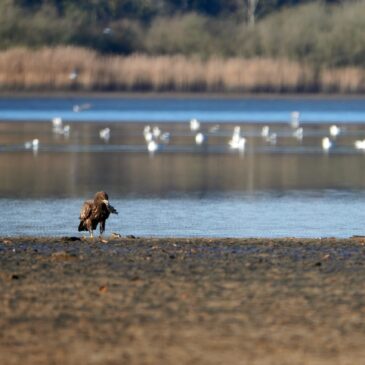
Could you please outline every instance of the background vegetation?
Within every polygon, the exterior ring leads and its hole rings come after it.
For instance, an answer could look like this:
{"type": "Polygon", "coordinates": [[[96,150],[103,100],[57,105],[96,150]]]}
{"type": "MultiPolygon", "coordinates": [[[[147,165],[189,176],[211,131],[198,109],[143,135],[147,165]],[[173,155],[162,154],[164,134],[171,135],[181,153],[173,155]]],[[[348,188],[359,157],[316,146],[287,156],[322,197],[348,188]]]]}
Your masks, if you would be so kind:
{"type": "Polygon", "coordinates": [[[38,90],[123,91],[150,91],[157,92],[166,91],[199,92],[337,92],[347,93],[365,92],[364,73],[362,68],[350,66],[335,68],[326,68],[318,69],[304,63],[280,59],[230,57],[225,59],[213,56],[206,59],[180,55],[172,56],[168,55],[152,56],[137,54],[128,56],[102,55],[87,48],[64,47],[33,49],[15,48],[0,52],[0,90],[38,90]],[[69,77],[75,73],[78,77],[69,77]]]}
{"type": "MultiPolygon", "coordinates": [[[[17,49],[18,55],[37,57],[44,53],[45,48],[58,48],[57,55],[66,63],[69,56],[67,69],[76,68],[81,59],[76,62],[69,49],[88,48],[92,59],[114,59],[133,60],[136,53],[148,63],[153,59],[160,62],[169,55],[173,61],[179,57],[187,62],[191,59],[191,69],[199,62],[203,65],[216,62],[220,65],[234,64],[240,59],[247,65],[249,61],[267,67],[271,60],[273,66],[257,72],[268,75],[269,70],[275,71],[278,64],[292,64],[301,72],[294,72],[294,67],[287,69],[293,73],[291,82],[279,82],[274,89],[280,91],[290,90],[295,91],[351,90],[357,92],[364,90],[365,46],[365,0],[142,0],[1,0],[0,5],[0,53],[4,59],[9,56],[10,49],[17,49]],[[346,80],[344,85],[340,86],[338,79],[346,80]],[[62,56],[61,47],[68,50],[62,56]],[[330,80],[325,86],[322,80],[330,80]],[[333,81],[334,74],[337,81],[333,81]]],[[[189,89],[226,90],[225,85],[232,84],[219,77],[212,88],[212,83],[195,79],[189,89]]],[[[161,89],[161,84],[153,86],[150,81],[135,83],[148,89],[161,89]]],[[[181,89],[181,82],[165,82],[163,88],[181,89]]],[[[2,62],[1,74],[9,79],[6,63],[2,62]]],[[[262,81],[253,81],[256,86],[248,89],[263,90],[262,81]]],[[[0,84],[0,88],[11,87],[9,82],[0,84]]],[[[232,89],[247,90],[246,86],[240,85],[232,89]]],[[[125,82],[114,88],[127,89],[125,82]]],[[[75,54],[81,55],[85,51],[81,50],[75,54]]],[[[27,69],[25,60],[23,69],[27,69]]]]}

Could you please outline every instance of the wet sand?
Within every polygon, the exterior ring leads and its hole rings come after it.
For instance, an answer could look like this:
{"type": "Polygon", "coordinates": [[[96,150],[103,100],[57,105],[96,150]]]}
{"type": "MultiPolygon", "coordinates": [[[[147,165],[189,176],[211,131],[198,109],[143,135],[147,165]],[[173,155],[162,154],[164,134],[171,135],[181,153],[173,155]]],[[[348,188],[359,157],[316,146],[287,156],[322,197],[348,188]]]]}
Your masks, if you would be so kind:
{"type": "Polygon", "coordinates": [[[365,358],[365,239],[360,237],[347,239],[185,239],[120,238],[112,239],[107,243],[85,241],[74,238],[0,238],[0,364],[251,364],[306,364],[362,364],[365,358]]]}

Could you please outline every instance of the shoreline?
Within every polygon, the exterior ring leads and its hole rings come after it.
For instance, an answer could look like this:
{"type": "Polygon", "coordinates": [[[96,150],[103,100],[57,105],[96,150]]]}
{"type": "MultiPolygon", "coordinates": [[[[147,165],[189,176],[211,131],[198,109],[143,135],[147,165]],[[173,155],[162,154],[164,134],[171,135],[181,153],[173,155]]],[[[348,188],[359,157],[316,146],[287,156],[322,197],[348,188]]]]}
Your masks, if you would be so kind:
{"type": "Polygon", "coordinates": [[[0,281],[2,288],[0,295],[0,357],[5,364],[121,364],[169,364],[210,365],[214,364],[289,365],[313,364],[320,365],[339,365],[356,364],[365,358],[365,303],[363,294],[365,271],[365,236],[349,238],[302,239],[296,238],[269,239],[126,238],[111,239],[109,244],[95,242],[89,243],[70,237],[32,237],[0,237],[0,281]]]}
{"type": "Polygon", "coordinates": [[[238,245],[242,246],[254,244],[259,246],[272,245],[319,245],[323,244],[328,245],[344,246],[351,245],[365,246],[365,236],[360,236],[338,237],[333,236],[325,237],[188,237],[177,237],[139,236],[129,235],[119,237],[105,236],[101,239],[96,236],[92,239],[90,237],[76,236],[0,236],[0,247],[9,247],[12,245],[36,245],[43,246],[47,248],[56,248],[60,245],[70,245],[75,244],[88,247],[99,245],[105,247],[105,249],[112,249],[114,245],[151,244],[159,243],[173,246],[176,245],[192,245],[201,246],[218,244],[219,245],[238,245]]]}
{"type": "Polygon", "coordinates": [[[245,100],[254,99],[266,100],[279,99],[302,99],[306,100],[315,99],[329,100],[344,99],[350,100],[365,99],[365,93],[325,93],[321,92],[315,93],[274,93],[245,93],[223,92],[135,92],[107,91],[102,92],[98,91],[55,91],[53,90],[40,92],[34,91],[11,91],[7,92],[2,90],[0,93],[0,98],[42,98],[46,99],[59,98],[85,98],[116,99],[120,98],[131,99],[157,99],[161,98],[172,99],[192,99],[196,98],[207,99],[241,99],[245,100]]]}
{"type": "Polygon", "coordinates": [[[34,236],[20,235],[8,236],[6,235],[0,236],[0,244],[13,244],[22,242],[27,243],[40,243],[49,244],[54,241],[66,243],[76,242],[81,243],[105,243],[114,243],[118,244],[136,242],[143,242],[148,243],[156,241],[167,243],[169,242],[182,244],[186,243],[203,244],[210,244],[214,242],[242,244],[249,243],[254,243],[258,245],[259,241],[275,243],[317,243],[319,244],[323,242],[330,243],[341,243],[345,244],[365,241],[365,236],[360,235],[356,235],[345,237],[337,237],[333,236],[323,237],[294,237],[290,236],[276,237],[226,237],[228,236],[217,237],[201,236],[197,237],[191,236],[170,236],[138,236],[130,235],[118,237],[112,234],[103,236],[109,242],[101,242],[98,236],[96,236],[92,239],[88,237],[78,236],[34,236]],[[12,241],[10,242],[3,242],[5,241],[12,241]]]}

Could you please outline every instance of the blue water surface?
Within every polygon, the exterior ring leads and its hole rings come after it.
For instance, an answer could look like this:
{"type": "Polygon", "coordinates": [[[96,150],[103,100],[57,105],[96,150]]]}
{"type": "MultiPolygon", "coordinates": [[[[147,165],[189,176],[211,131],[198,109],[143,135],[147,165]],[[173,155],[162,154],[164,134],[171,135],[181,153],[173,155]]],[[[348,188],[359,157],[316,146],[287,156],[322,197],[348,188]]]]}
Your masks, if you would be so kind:
{"type": "Polygon", "coordinates": [[[204,98],[200,97],[188,98],[170,98],[156,97],[152,98],[114,97],[110,98],[100,97],[49,98],[41,97],[27,98],[0,98],[0,120],[11,120],[48,121],[54,117],[60,117],[68,121],[85,121],[156,122],[181,122],[196,118],[204,122],[255,122],[264,123],[289,122],[293,111],[300,111],[300,123],[363,123],[365,119],[365,103],[363,98],[230,98],[204,98]],[[74,111],[74,106],[82,108],[78,113],[74,111]]]}
{"type": "MultiPolygon", "coordinates": [[[[169,237],[346,237],[354,235],[363,235],[365,231],[364,225],[365,213],[363,208],[365,204],[365,192],[358,192],[329,190],[331,191],[292,191],[284,193],[268,192],[259,192],[252,194],[212,194],[202,198],[183,195],[172,197],[137,197],[115,198],[111,203],[119,210],[119,215],[111,215],[107,222],[106,235],[115,232],[125,235],[169,237]]],[[[83,201],[79,199],[0,199],[0,209],[7,212],[0,228],[0,236],[30,235],[35,236],[48,236],[81,235],[77,231],[79,211],[83,201]]]]}
{"type": "Polygon", "coordinates": [[[365,98],[294,98],[114,97],[1,97],[0,102],[1,143],[0,148],[0,208],[3,213],[0,236],[15,236],[19,235],[48,236],[81,235],[77,231],[79,210],[85,197],[91,198],[96,191],[103,189],[111,193],[112,203],[119,211],[120,215],[110,217],[107,223],[107,234],[118,231],[121,235],[195,237],[345,237],[364,234],[365,206],[364,170],[365,163],[363,150],[356,150],[353,143],[364,138],[365,98]],[[301,124],[306,124],[303,141],[293,138],[291,127],[277,125],[272,128],[278,137],[278,145],[271,145],[261,137],[261,125],[247,135],[247,150],[245,154],[236,154],[227,147],[232,128],[227,124],[200,149],[195,145],[186,122],[194,117],[204,122],[289,123],[292,111],[299,111],[301,124]],[[163,127],[172,132],[171,142],[154,155],[148,155],[142,133],[143,125],[125,122],[184,122],[186,131],[181,132],[179,123],[172,126],[165,123],[163,127]],[[36,121],[48,122],[55,117],[61,117],[67,122],[84,122],[72,125],[70,136],[53,134],[51,123],[30,123],[36,121]],[[333,148],[329,151],[322,151],[321,138],[329,133],[327,124],[337,122],[341,127],[341,134],[333,140],[333,148]],[[98,122],[113,122],[121,122],[113,124],[110,144],[100,140],[98,122]],[[39,137],[39,148],[32,151],[25,148],[25,142],[39,137]]]}

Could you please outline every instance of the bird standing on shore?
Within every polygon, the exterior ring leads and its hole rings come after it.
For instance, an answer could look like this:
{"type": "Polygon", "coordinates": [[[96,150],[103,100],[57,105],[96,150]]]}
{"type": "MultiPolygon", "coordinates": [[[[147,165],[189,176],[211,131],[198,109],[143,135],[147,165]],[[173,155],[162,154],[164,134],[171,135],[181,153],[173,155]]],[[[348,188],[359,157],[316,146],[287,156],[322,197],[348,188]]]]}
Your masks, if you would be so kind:
{"type": "Polygon", "coordinates": [[[81,209],[80,214],[80,223],[77,231],[89,231],[91,239],[93,236],[93,229],[94,231],[99,223],[100,230],[100,238],[105,230],[105,223],[107,218],[109,217],[110,213],[118,214],[117,210],[109,204],[108,195],[105,191],[95,193],[94,200],[89,200],[85,201],[81,209]]]}

